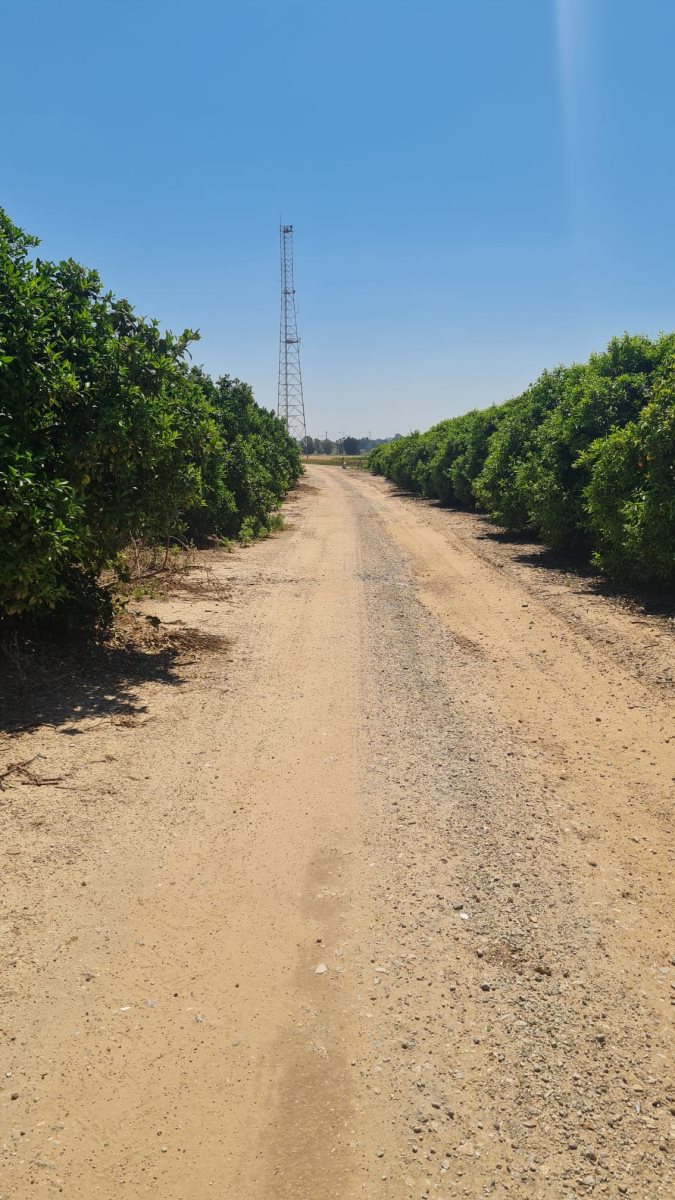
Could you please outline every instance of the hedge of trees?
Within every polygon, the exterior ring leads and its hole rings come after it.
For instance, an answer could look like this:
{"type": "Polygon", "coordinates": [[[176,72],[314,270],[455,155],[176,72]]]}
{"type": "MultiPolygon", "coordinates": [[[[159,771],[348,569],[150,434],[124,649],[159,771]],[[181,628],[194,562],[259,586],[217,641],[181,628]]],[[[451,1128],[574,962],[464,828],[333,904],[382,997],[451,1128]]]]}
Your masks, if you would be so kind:
{"type": "Polygon", "coordinates": [[[612,340],[604,353],[592,355],[587,363],[544,372],[523,394],[502,404],[443,421],[425,433],[415,433],[377,448],[368,458],[371,469],[410,491],[449,504],[484,511],[510,533],[531,532],[553,549],[588,553],[602,570],[619,582],[666,584],[675,582],[675,333],[652,339],[626,335],[612,340]]]}
{"type": "Polygon", "coordinates": [[[249,386],[226,376],[215,381],[189,362],[188,347],[199,335],[188,330],[178,337],[161,331],[157,322],[137,316],[128,302],[104,291],[98,274],[71,260],[54,263],[31,257],[37,240],[16,227],[0,208],[0,616],[45,612],[61,602],[102,595],[97,581],[103,567],[113,564],[133,536],[155,544],[172,538],[211,535],[248,538],[265,532],[270,515],[302,471],[298,448],[276,416],[256,404],[249,386]]]}

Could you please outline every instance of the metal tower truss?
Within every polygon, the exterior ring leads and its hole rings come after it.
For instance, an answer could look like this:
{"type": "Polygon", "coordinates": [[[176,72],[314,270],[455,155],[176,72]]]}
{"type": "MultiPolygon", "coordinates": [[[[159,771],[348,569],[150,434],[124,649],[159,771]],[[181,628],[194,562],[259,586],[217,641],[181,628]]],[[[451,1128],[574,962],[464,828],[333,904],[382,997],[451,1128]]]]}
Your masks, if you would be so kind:
{"type": "Polygon", "coordinates": [[[300,340],[298,336],[293,267],[293,225],[280,225],[281,293],[281,314],[278,392],[278,417],[284,421],[292,437],[302,442],[306,435],[306,426],[300,358],[300,340]]]}

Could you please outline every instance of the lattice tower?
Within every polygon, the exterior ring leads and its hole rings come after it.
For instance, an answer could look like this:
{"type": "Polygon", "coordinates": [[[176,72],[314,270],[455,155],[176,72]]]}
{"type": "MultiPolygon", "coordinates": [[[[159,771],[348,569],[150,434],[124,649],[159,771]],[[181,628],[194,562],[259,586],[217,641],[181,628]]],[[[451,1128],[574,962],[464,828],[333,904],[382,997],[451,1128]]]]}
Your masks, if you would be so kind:
{"type": "Polygon", "coordinates": [[[298,336],[293,263],[293,225],[280,225],[281,293],[281,310],[278,397],[278,416],[285,422],[291,436],[301,442],[306,436],[305,412],[300,359],[300,340],[298,336]]]}

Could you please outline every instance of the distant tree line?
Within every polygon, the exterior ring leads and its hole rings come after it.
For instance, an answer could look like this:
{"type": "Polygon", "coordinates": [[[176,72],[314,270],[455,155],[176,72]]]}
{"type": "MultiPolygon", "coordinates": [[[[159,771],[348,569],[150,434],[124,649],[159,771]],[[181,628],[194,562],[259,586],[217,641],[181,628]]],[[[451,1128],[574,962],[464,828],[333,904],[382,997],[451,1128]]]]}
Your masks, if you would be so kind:
{"type": "Polygon", "coordinates": [[[605,353],[593,354],[587,363],[545,371],[524,393],[504,403],[443,421],[425,433],[415,432],[373,450],[368,465],[406,489],[449,505],[480,509],[508,532],[531,533],[556,550],[587,554],[610,576],[621,582],[675,584],[675,333],[655,338],[625,335],[611,340],[605,353]]]}
{"type": "MultiPolygon", "coordinates": [[[[299,445],[303,454],[308,455],[318,454],[325,455],[343,454],[352,456],[360,454],[367,454],[375,448],[386,443],[392,439],[372,439],[368,437],[360,437],[346,436],[335,439],[325,438],[315,438],[308,436],[300,441],[299,445]]],[[[396,438],[402,436],[397,434],[396,438]]]]}

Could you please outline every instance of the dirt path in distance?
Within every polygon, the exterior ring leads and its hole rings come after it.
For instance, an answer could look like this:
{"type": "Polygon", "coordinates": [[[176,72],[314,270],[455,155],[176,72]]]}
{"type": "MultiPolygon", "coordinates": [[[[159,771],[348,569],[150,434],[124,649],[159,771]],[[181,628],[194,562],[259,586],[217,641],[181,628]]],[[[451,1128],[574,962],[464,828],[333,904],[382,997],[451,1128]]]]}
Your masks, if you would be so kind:
{"type": "Polygon", "coordinates": [[[244,552],[213,554],[167,599],[145,603],[183,647],[180,655],[107,653],[62,669],[5,715],[0,766],[28,764],[1,779],[2,981],[1,1200],[32,1197],[284,1200],[400,1200],[417,1197],[625,1195],[650,1200],[672,1195],[674,963],[672,912],[673,643],[670,624],[579,588],[483,535],[476,522],[400,497],[379,479],[317,465],[286,505],[287,530],[244,552]]]}

